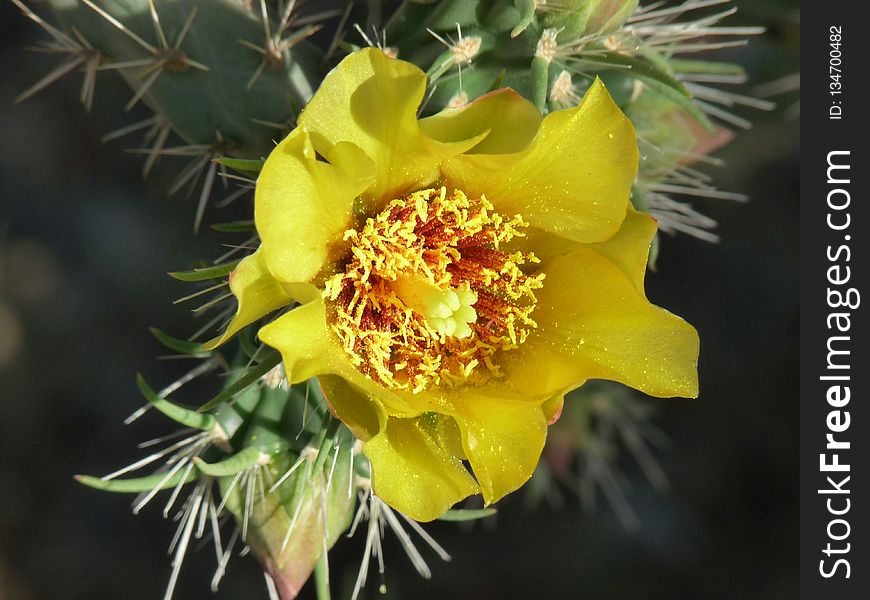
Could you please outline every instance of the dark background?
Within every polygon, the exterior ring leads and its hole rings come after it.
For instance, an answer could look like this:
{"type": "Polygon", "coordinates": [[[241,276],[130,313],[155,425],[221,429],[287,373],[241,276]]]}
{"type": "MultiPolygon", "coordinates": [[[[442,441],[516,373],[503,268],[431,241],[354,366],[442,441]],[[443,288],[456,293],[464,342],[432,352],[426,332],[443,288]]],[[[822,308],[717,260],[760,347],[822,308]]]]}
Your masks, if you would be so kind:
{"type": "MultiPolygon", "coordinates": [[[[212,257],[221,244],[242,241],[205,230],[192,237],[194,198],[166,198],[167,181],[182,164],[163,159],[153,178],[142,182],[141,160],[124,152],[125,143],[100,144],[100,136],[148,114],[122,114],[127,91],[113,76],[99,76],[93,110],[87,114],[77,101],[80,78],[72,75],[18,107],[12,99],[54,65],[50,59],[24,50],[39,34],[8,1],[0,5],[0,442],[0,600],[61,599],[160,599],[170,570],[166,549],[174,526],[160,518],[157,506],[134,518],[124,497],[94,492],[73,482],[73,473],[105,473],[138,457],[135,442],[167,432],[165,423],[153,416],[126,428],[120,421],[141,403],[133,379],[139,370],[154,382],[172,381],[182,367],[154,359],[162,351],[146,329],[152,324],[180,334],[192,332],[187,307],[169,303],[190,290],[160,273],[186,267],[185,258],[212,257]]],[[[729,164],[715,173],[719,187],[751,195],[748,205],[703,200],[696,205],[719,221],[723,242],[715,246],[687,237],[665,238],[657,272],[648,277],[648,296],[696,325],[701,337],[701,396],[697,401],[656,400],[657,423],[671,438],[670,448],[658,457],[672,484],[669,494],[656,494],[627,460],[628,500],[643,522],[639,531],[627,532],[604,501],[595,512],[583,511],[575,499],[562,509],[525,510],[518,496],[502,503],[497,527],[437,524],[428,528],[454,557],[448,565],[427,552],[435,576],[428,582],[418,578],[392,536],[385,549],[390,597],[453,598],[787,599],[798,594],[798,310],[797,293],[799,125],[790,95],[774,113],[746,113],[757,125],[719,153],[729,164]]],[[[769,33],[728,56],[746,65],[756,83],[798,71],[797,1],[744,0],[735,23],[768,25],[769,33]]],[[[266,598],[262,578],[253,558],[234,559],[217,598],[266,598]]],[[[214,554],[207,548],[188,557],[175,598],[207,598],[214,554]]],[[[331,555],[335,592],[355,576],[363,548],[360,537],[339,543],[331,555]]],[[[205,223],[243,218],[249,207],[208,210],[205,223]]]]}

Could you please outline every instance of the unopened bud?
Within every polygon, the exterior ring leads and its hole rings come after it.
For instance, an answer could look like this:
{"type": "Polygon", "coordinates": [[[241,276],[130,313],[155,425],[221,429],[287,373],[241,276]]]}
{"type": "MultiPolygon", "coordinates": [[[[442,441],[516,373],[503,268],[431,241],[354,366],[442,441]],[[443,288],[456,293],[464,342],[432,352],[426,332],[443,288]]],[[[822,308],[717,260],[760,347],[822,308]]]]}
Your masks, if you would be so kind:
{"type": "MultiPolygon", "coordinates": [[[[560,10],[546,11],[544,21],[548,27],[564,27],[567,37],[574,38],[598,34],[608,34],[620,28],[636,10],[639,4],[638,0],[569,0],[560,3],[560,10]]],[[[547,4],[545,3],[539,7],[545,11],[547,4]]]]}
{"type": "Polygon", "coordinates": [[[284,452],[271,456],[267,464],[259,464],[233,483],[233,476],[221,480],[222,493],[229,494],[226,505],[246,535],[245,541],[251,548],[272,580],[281,599],[288,600],[295,597],[310,576],[323,553],[331,547],[349,525],[356,499],[356,487],[352,477],[351,444],[345,443],[338,447],[328,446],[329,455],[322,461],[317,461],[317,449],[307,447],[298,458],[284,452]],[[314,465],[323,465],[313,472],[314,465]]]}

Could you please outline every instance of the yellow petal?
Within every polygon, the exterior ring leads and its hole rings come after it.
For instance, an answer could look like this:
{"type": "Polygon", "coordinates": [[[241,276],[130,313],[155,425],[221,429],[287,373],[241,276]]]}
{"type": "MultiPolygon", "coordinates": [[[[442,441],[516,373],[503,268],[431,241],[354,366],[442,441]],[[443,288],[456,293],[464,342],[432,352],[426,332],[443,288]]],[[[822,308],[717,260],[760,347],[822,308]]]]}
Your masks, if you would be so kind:
{"type": "Polygon", "coordinates": [[[337,164],[318,160],[308,134],[304,129],[298,128],[276,147],[266,161],[257,182],[255,204],[255,224],[261,238],[266,264],[276,278],[285,282],[305,282],[314,277],[340,245],[344,231],[351,226],[354,199],[369,186],[372,177],[359,177],[358,156],[350,169],[341,168],[350,161],[351,153],[346,145],[338,147],[330,158],[337,164]]]}
{"type": "Polygon", "coordinates": [[[261,341],[281,351],[288,380],[293,383],[318,375],[334,412],[361,437],[372,436],[366,444],[366,453],[373,462],[376,491],[383,499],[406,514],[420,520],[430,520],[440,515],[455,502],[477,491],[477,486],[461,465],[462,456],[467,456],[489,503],[522,485],[532,473],[543,444],[547,421],[539,403],[485,397],[471,390],[462,394],[398,394],[368,379],[354,367],[326,328],[324,302],[317,300],[297,308],[262,328],[259,334],[261,341]],[[427,408],[435,408],[449,415],[419,414],[427,408]],[[457,437],[461,437],[462,450],[456,447],[457,437]],[[405,476],[417,472],[413,481],[405,476]]]}
{"type": "Polygon", "coordinates": [[[543,403],[542,408],[546,417],[548,425],[551,425],[558,421],[561,416],[564,406],[564,394],[560,393],[549,398],[543,403]]]}
{"type": "Polygon", "coordinates": [[[360,148],[374,163],[375,177],[367,195],[384,202],[414,189],[424,188],[438,178],[438,164],[444,159],[467,150],[480,142],[477,138],[454,143],[441,143],[421,132],[416,116],[426,88],[426,74],[411,63],[390,58],[376,48],[367,48],[351,54],[326,76],[318,91],[300,115],[299,125],[310,132],[317,150],[326,156],[335,145],[347,141],[360,148]]]}
{"type": "Polygon", "coordinates": [[[543,121],[537,136],[528,150],[512,154],[470,154],[448,159],[442,166],[442,172],[448,183],[462,189],[470,195],[485,195],[503,215],[522,214],[532,226],[579,242],[590,243],[605,240],[618,231],[626,212],[630,189],[636,175],[638,156],[635,131],[630,122],[615,104],[601,81],[597,79],[577,108],[550,113],[543,121]]]}
{"type": "Polygon", "coordinates": [[[318,299],[296,308],[261,328],[258,334],[261,341],[281,352],[286,376],[290,384],[297,383],[323,373],[330,373],[329,366],[333,361],[331,342],[325,323],[325,310],[322,300],[318,299]]]}
{"type": "Polygon", "coordinates": [[[522,250],[532,252],[544,263],[558,256],[570,253],[579,248],[584,247],[593,249],[619,267],[638,290],[643,294],[643,284],[651,242],[657,228],[655,219],[646,213],[639,212],[629,205],[622,225],[617,233],[605,242],[585,245],[539,229],[528,229],[525,238],[519,239],[522,250]]]}
{"type": "Polygon", "coordinates": [[[453,142],[465,140],[488,132],[485,138],[468,152],[497,154],[521,152],[530,144],[538,130],[542,120],[540,113],[535,106],[512,89],[505,88],[483,95],[465,106],[455,109],[447,109],[433,116],[420,120],[420,127],[428,136],[443,142],[453,142]]]}
{"type": "Polygon", "coordinates": [[[654,218],[646,213],[638,212],[629,204],[625,219],[619,231],[611,238],[605,242],[588,246],[619,268],[640,294],[644,295],[644,278],[646,273],[651,242],[657,230],[657,226],[654,218]]]}
{"type": "Polygon", "coordinates": [[[547,420],[540,403],[512,401],[486,395],[469,388],[456,405],[454,417],[460,429],[465,452],[480,486],[485,502],[490,504],[522,486],[531,476],[539,460],[546,437],[547,420]]]}
{"type": "Polygon", "coordinates": [[[620,382],[654,396],[663,397],[697,397],[697,363],[699,344],[697,332],[682,319],[649,303],[631,276],[637,273],[625,264],[618,265],[616,249],[609,258],[600,248],[584,247],[546,262],[541,269],[547,274],[544,287],[538,292],[538,306],[533,316],[540,325],[518,350],[505,354],[503,366],[511,379],[518,385],[532,386],[535,391],[563,392],[577,387],[589,379],[606,379],[620,382]]]}
{"type": "Polygon", "coordinates": [[[242,260],[231,273],[229,277],[230,289],[236,297],[238,303],[236,314],[223,334],[203,345],[207,349],[213,349],[222,344],[240,330],[274,310],[286,305],[292,301],[291,296],[271,274],[266,267],[263,257],[264,253],[261,248],[242,260]]]}
{"type": "Polygon", "coordinates": [[[323,374],[318,377],[324,397],[334,415],[347,425],[358,439],[366,441],[378,434],[385,426],[387,417],[382,407],[376,398],[371,398],[339,376],[323,374]]]}
{"type": "MultiPolygon", "coordinates": [[[[324,302],[318,298],[287,313],[261,328],[258,335],[261,341],[279,351],[282,355],[286,375],[290,384],[300,382],[315,376],[328,375],[339,375],[360,394],[367,399],[375,398],[382,406],[386,414],[409,417],[418,415],[426,409],[417,406],[409,407],[402,397],[367,377],[352,365],[348,355],[328,328],[324,302]]],[[[371,429],[371,419],[367,415],[357,426],[371,429]]]]}
{"type": "Polygon", "coordinates": [[[438,416],[429,414],[413,419],[389,418],[386,429],[364,444],[364,452],[372,464],[372,481],[375,494],[387,503],[409,517],[419,521],[430,521],[440,516],[458,501],[478,492],[478,487],[460,459],[443,448],[435,431],[438,416]]]}
{"type": "Polygon", "coordinates": [[[282,282],[281,286],[294,301],[300,304],[305,304],[321,297],[321,292],[316,286],[309,282],[294,282],[288,283],[282,282]]]}
{"type": "Polygon", "coordinates": [[[463,460],[468,460],[463,446],[461,432],[454,418],[443,414],[438,414],[434,430],[434,432],[439,444],[447,451],[453,455],[463,460]]]}

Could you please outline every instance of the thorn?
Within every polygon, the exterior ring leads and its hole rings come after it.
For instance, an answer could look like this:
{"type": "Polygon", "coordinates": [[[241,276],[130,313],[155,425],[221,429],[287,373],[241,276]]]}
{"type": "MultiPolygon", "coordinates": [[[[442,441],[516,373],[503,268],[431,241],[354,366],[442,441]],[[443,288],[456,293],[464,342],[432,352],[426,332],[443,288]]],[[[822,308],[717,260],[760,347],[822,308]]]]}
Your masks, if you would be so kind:
{"type": "Polygon", "coordinates": [[[280,36],[287,29],[292,13],[296,6],[297,0],[291,0],[287,5],[280,21],[279,26],[276,31],[276,35],[280,36]]]}
{"type": "Polygon", "coordinates": [[[229,284],[226,280],[219,283],[208,287],[173,301],[173,305],[179,304],[220,289],[225,287],[229,284]]]}
{"type": "Polygon", "coordinates": [[[84,70],[85,74],[80,95],[80,101],[84,104],[86,111],[90,112],[94,96],[96,80],[97,69],[102,58],[99,53],[95,53],[89,57],[85,65],[84,70]]]}
{"type": "Polygon", "coordinates": [[[209,196],[210,197],[214,182],[218,163],[213,160],[207,172],[205,181],[202,188],[196,213],[193,227],[194,233],[197,233],[201,223],[209,196]]]}
{"type": "Polygon", "coordinates": [[[124,127],[120,128],[101,137],[101,142],[105,143],[109,141],[113,140],[147,127],[157,125],[160,118],[157,114],[151,118],[140,121],[124,127]]]}
{"type": "MultiPolygon", "coordinates": [[[[265,58],[259,65],[252,75],[249,79],[246,86],[246,90],[250,90],[253,86],[262,73],[266,66],[265,58]]],[[[256,50],[260,50],[258,47],[256,50]]]]}
{"type": "Polygon", "coordinates": [[[147,178],[157,160],[164,148],[165,143],[171,130],[169,124],[164,122],[157,125],[158,129],[154,144],[153,145],[148,153],[142,172],[143,178],[147,178]]]}
{"type": "MultiPolygon", "coordinates": [[[[329,46],[326,50],[326,54],[323,55],[323,64],[328,63],[332,58],[332,56],[344,36],[345,28],[347,21],[350,17],[350,14],[353,9],[354,0],[350,0],[342,13],[337,25],[335,29],[335,33],[329,43],[329,46]]],[[[358,31],[362,31],[359,27],[359,25],[354,24],[358,31]]],[[[369,42],[369,46],[371,46],[371,42],[369,42]]]]}
{"type": "Polygon", "coordinates": [[[146,94],[162,72],[162,67],[158,67],[145,81],[124,108],[128,111],[146,94]]]}
{"type": "Polygon", "coordinates": [[[161,25],[154,1],[155,0],[148,0],[149,9],[158,41],[159,47],[168,49],[169,45],[161,25]]]}
{"type": "Polygon", "coordinates": [[[197,14],[197,7],[193,7],[193,8],[190,14],[183,25],[174,45],[175,50],[179,49],[185,38],[197,14]]]}
{"type": "Polygon", "coordinates": [[[101,8],[94,4],[92,0],[80,0],[90,8],[96,12],[107,21],[126,35],[135,42],[152,54],[157,54],[158,49],[144,40],[128,28],[117,19],[101,8]]]}
{"type": "Polygon", "coordinates": [[[77,56],[72,59],[60,65],[32,86],[17,96],[14,102],[17,104],[27,99],[46,87],[59,79],[86,61],[86,56],[77,56]]]}
{"type": "Polygon", "coordinates": [[[35,13],[20,0],[11,0],[22,12],[25,16],[33,21],[45,31],[60,45],[69,50],[76,49],[78,45],[66,34],[48,23],[35,13]]]}

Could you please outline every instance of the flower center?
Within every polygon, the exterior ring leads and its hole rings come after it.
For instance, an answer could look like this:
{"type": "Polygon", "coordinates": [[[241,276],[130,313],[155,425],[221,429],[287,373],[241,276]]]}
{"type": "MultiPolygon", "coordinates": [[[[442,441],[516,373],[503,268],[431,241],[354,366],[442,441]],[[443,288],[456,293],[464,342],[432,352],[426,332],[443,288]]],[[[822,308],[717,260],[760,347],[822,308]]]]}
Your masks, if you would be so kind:
{"type": "Polygon", "coordinates": [[[473,307],[478,295],[467,286],[455,289],[439,289],[423,279],[412,276],[400,275],[393,283],[391,287],[398,297],[407,306],[424,317],[429,324],[442,336],[452,336],[460,339],[469,337],[473,333],[469,325],[477,321],[477,314],[473,307]]]}
{"type": "Polygon", "coordinates": [[[496,352],[512,350],[524,342],[535,322],[530,316],[536,305],[535,290],[541,287],[545,275],[525,275],[520,266],[539,261],[532,253],[506,252],[503,247],[528,226],[518,214],[509,220],[496,212],[484,196],[472,201],[461,191],[443,188],[422,190],[392,201],[380,214],[368,219],[361,231],[349,230],[344,234],[351,247],[344,270],[326,281],[323,296],[329,301],[331,325],[356,368],[389,388],[423,391],[430,386],[482,381],[500,374],[496,352]]]}

